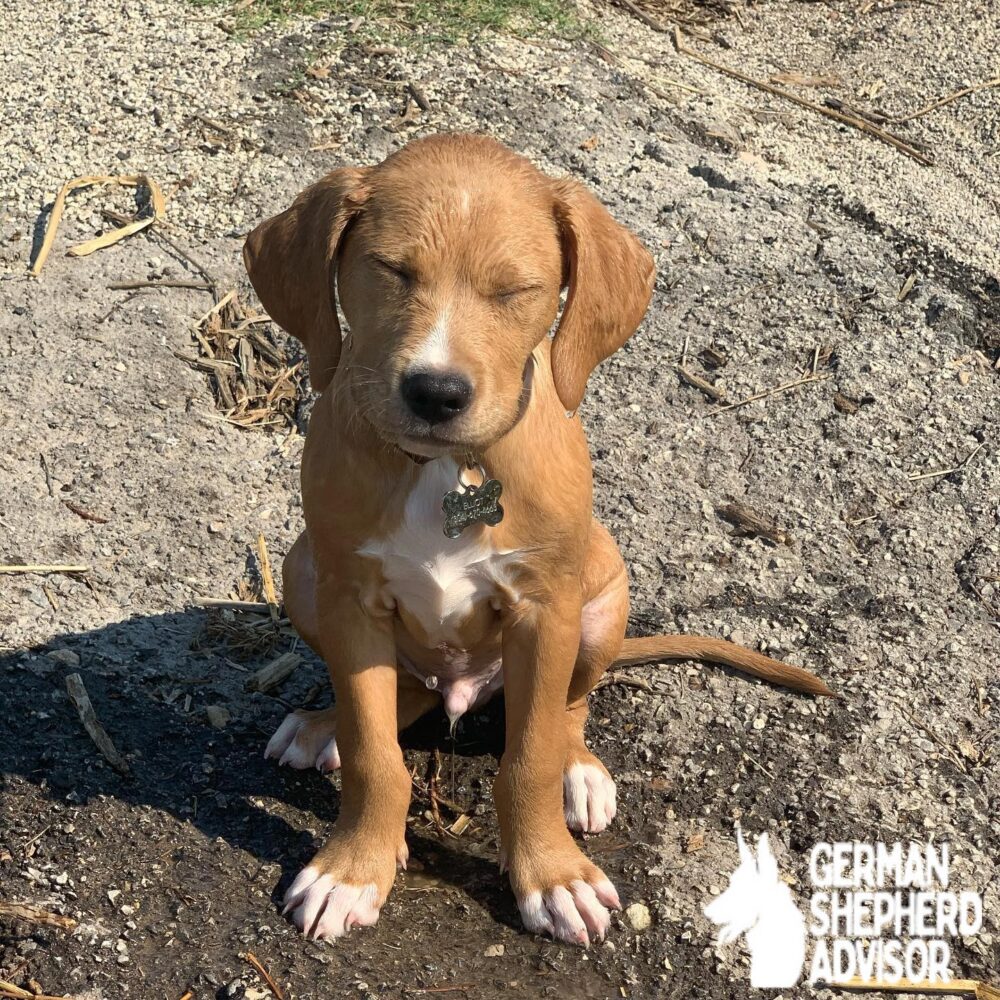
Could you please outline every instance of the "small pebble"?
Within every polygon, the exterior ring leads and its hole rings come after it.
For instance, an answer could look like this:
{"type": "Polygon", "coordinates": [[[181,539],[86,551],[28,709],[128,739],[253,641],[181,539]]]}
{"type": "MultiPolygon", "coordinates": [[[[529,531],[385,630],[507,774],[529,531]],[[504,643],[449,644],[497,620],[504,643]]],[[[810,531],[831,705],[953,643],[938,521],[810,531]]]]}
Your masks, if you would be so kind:
{"type": "Polygon", "coordinates": [[[79,666],[80,662],[80,656],[73,650],[66,648],[62,648],[49,651],[46,655],[49,659],[66,666],[73,667],[79,666]]]}
{"type": "Polygon", "coordinates": [[[630,905],[625,911],[625,918],[633,929],[638,932],[642,932],[650,927],[652,921],[650,912],[648,908],[645,904],[636,902],[630,905]]]}
{"type": "Polygon", "coordinates": [[[206,716],[210,725],[217,729],[224,729],[231,719],[231,714],[228,709],[223,706],[217,705],[208,705],[205,710],[206,716]]]}

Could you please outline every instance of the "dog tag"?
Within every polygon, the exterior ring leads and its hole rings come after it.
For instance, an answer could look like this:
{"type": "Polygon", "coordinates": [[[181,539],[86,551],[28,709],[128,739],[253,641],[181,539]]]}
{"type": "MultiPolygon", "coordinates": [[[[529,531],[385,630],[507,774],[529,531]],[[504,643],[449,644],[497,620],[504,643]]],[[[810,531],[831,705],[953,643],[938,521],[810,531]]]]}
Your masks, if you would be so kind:
{"type": "MultiPolygon", "coordinates": [[[[479,523],[494,526],[502,521],[504,514],[503,508],[499,502],[502,491],[502,484],[497,480],[488,478],[481,464],[478,469],[482,477],[480,485],[468,484],[463,480],[462,472],[459,473],[459,488],[446,494],[443,500],[442,508],[445,515],[444,534],[450,538],[457,538],[468,526],[479,523]]],[[[467,468],[475,467],[470,464],[467,468]]]]}

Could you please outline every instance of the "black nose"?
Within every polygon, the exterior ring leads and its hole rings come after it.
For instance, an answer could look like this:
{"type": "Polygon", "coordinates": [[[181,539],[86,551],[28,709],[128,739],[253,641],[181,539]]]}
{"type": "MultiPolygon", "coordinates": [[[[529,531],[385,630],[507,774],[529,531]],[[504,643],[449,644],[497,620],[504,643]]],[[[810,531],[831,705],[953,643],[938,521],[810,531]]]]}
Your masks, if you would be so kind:
{"type": "Polygon", "coordinates": [[[420,371],[404,376],[400,388],[401,394],[409,409],[418,417],[432,424],[442,423],[452,419],[466,409],[472,399],[472,386],[464,377],[453,372],[420,371]]]}

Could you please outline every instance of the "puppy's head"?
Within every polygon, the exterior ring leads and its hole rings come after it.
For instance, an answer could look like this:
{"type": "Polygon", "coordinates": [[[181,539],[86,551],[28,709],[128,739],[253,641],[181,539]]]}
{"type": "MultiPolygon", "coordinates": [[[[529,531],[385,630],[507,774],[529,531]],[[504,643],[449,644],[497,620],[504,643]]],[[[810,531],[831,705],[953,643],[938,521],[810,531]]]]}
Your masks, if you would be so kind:
{"type": "Polygon", "coordinates": [[[302,193],[287,211],[261,224],[248,237],[243,256],[252,282],[270,316],[306,344],[314,387],[324,389],[340,364],[354,406],[382,437],[408,451],[432,456],[483,449],[508,431],[518,417],[530,375],[529,355],[554,325],[562,287],[569,291],[552,349],[553,380],[565,409],[576,410],[593,367],[623,344],[639,325],[650,297],[654,272],[651,256],[584,188],[571,180],[553,181],[493,140],[469,135],[443,135],[413,142],[374,168],[336,170],[302,193]],[[335,299],[335,286],[351,332],[342,345],[335,299]]]}

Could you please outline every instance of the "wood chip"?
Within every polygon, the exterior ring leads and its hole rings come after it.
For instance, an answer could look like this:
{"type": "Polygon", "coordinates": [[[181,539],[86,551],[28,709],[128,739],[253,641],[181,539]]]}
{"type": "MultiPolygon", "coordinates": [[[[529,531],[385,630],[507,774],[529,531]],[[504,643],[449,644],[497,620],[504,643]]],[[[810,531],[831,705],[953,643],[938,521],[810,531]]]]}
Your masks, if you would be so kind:
{"type": "Polygon", "coordinates": [[[688,836],[684,846],[685,853],[693,853],[702,849],[705,845],[705,834],[699,831],[688,836]]]}
{"type": "Polygon", "coordinates": [[[36,924],[55,927],[65,930],[73,930],[76,926],[77,922],[72,918],[48,911],[40,906],[24,903],[7,903],[0,900],[0,918],[13,918],[36,924]]]}
{"type": "Polygon", "coordinates": [[[900,289],[897,296],[897,299],[900,303],[904,301],[913,289],[916,279],[916,273],[914,272],[909,275],[900,289]]]}
{"type": "Polygon", "coordinates": [[[849,415],[856,414],[860,408],[859,402],[838,392],[833,396],[833,402],[835,409],[839,412],[849,415]]]}
{"type": "Polygon", "coordinates": [[[126,776],[130,774],[130,769],[128,764],[118,751],[108,734],[99,721],[79,672],[67,675],[65,683],[68,695],[75,706],[86,731],[102,754],[115,770],[126,776]]]}
{"type": "Polygon", "coordinates": [[[245,683],[245,690],[252,692],[266,693],[276,688],[286,680],[304,660],[300,655],[293,652],[285,652],[250,676],[245,683]]]}
{"type": "Polygon", "coordinates": [[[728,355],[723,351],[715,346],[709,345],[702,349],[700,356],[705,363],[711,367],[716,368],[721,368],[726,366],[729,361],[728,355]]]}
{"type": "Polygon", "coordinates": [[[682,380],[687,384],[698,389],[711,399],[718,402],[726,398],[726,392],[680,365],[676,365],[675,369],[682,380]]]}
{"type": "Polygon", "coordinates": [[[263,533],[259,533],[257,539],[257,552],[258,562],[264,594],[272,621],[277,623],[279,616],[278,602],[274,582],[266,541],[263,533]]]}
{"type": "Polygon", "coordinates": [[[423,90],[417,85],[409,81],[406,86],[409,94],[420,109],[425,112],[431,111],[431,104],[423,90]]]}
{"type": "Polygon", "coordinates": [[[472,822],[472,818],[467,813],[462,813],[449,828],[449,832],[457,837],[462,835],[472,822]]]}
{"type": "Polygon", "coordinates": [[[716,508],[716,513],[721,517],[735,526],[739,532],[745,535],[760,536],[768,539],[778,544],[786,544],[790,541],[787,533],[774,524],[743,505],[736,503],[729,503],[716,508]]]}

